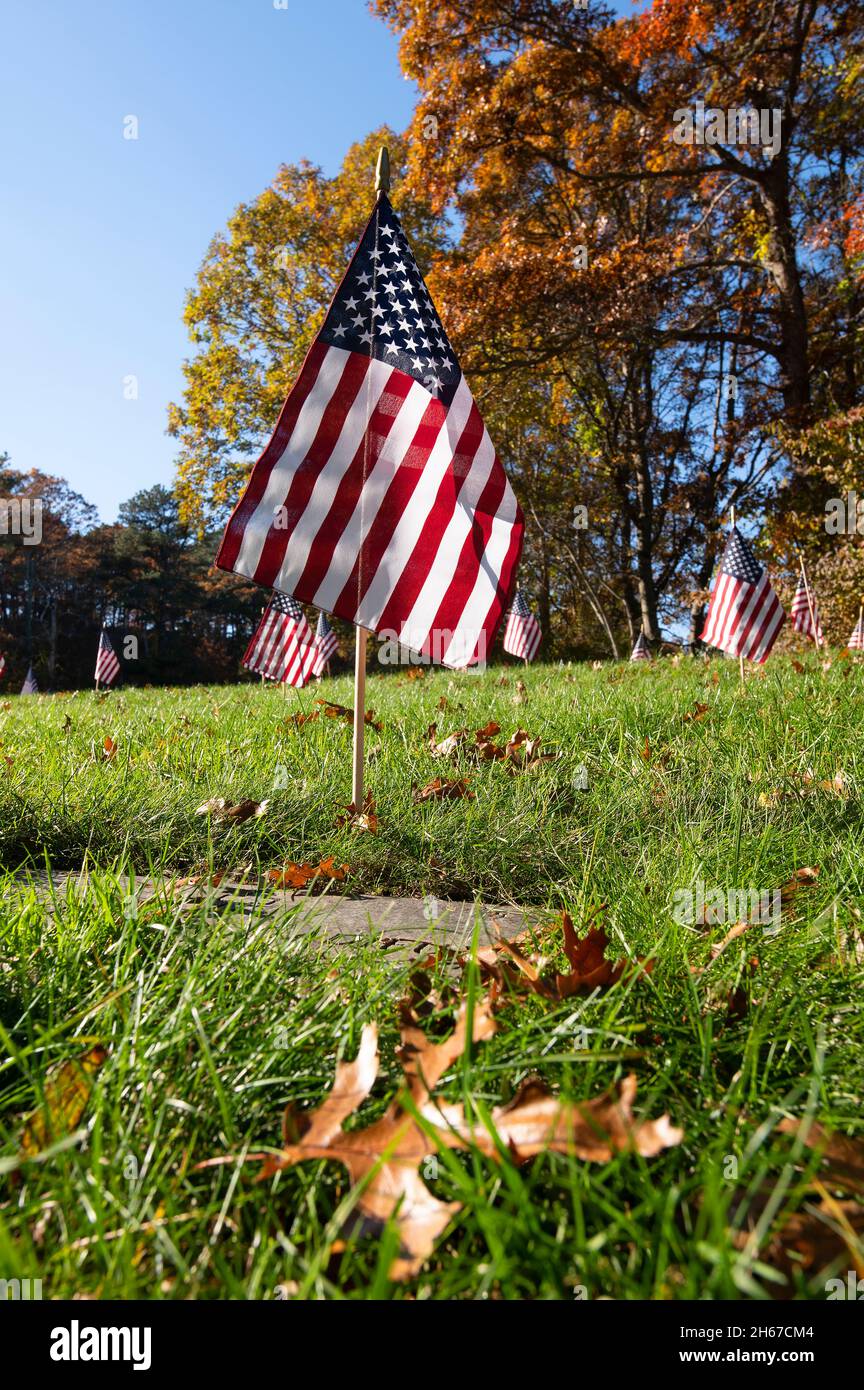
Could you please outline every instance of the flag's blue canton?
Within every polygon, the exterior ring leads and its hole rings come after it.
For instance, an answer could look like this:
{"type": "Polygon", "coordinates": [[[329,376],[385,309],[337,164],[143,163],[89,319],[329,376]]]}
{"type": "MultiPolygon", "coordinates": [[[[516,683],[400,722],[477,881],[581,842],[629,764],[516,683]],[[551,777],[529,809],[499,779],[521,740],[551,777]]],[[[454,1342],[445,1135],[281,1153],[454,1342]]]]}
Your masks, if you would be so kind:
{"type": "Polygon", "coordinates": [[[304,617],[303,611],[296,599],[289,595],[275,591],[269,605],[272,610],[284,614],[296,621],[304,617]]]}
{"type": "Polygon", "coordinates": [[[327,343],[376,358],[410,376],[448,407],[451,403],[462,373],[389,199],[382,195],[327,317],[320,336],[327,343]]]}
{"type": "Polygon", "coordinates": [[[530,609],[521,592],[521,590],[517,589],[512,606],[512,611],[517,617],[524,618],[530,618],[531,614],[530,609]]]}
{"type": "Polygon", "coordinates": [[[752,584],[758,583],[764,569],[755,558],[747,542],[739,533],[737,528],[733,528],[721,561],[721,572],[727,574],[732,578],[752,584]]]}

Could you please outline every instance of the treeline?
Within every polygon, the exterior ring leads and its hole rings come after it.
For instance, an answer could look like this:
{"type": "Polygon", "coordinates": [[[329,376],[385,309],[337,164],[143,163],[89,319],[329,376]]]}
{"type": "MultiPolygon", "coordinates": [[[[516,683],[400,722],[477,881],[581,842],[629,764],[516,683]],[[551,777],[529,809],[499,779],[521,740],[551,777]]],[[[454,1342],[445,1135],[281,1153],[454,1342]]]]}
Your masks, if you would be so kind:
{"type": "Polygon", "coordinates": [[[123,680],[135,684],[179,684],[235,680],[239,674],[242,655],[266,599],[261,590],[213,570],[216,536],[196,536],[178,519],[176,499],[161,485],[138,493],[121,507],[117,524],[101,524],[95,509],[63,480],[36,472],[23,474],[13,469],[7,456],[0,456],[0,501],[4,506],[4,525],[0,527],[0,652],[6,659],[3,689],[18,690],[31,663],[41,690],[79,689],[93,682],[99,630],[105,623],[123,668],[123,680]],[[16,521],[23,515],[30,535],[22,535],[16,521]]]}

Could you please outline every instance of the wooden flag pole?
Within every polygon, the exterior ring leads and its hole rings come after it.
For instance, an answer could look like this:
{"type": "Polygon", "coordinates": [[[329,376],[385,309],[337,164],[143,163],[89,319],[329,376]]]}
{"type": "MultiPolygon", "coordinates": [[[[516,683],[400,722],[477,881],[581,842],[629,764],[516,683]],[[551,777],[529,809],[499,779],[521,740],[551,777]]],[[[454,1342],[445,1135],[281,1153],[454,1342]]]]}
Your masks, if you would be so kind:
{"type": "MultiPolygon", "coordinates": [[[[742,685],[746,684],[746,680],[744,668],[744,661],[743,654],[739,654],[739,674],[742,685]]],[[[735,513],[735,507],[733,503],[730,509],[731,525],[734,530],[736,522],[735,513]]]]}
{"type": "Polygon", "coordinates": [[[803,557],[799,551],[795,551],[798,555],[801,571],[802,578],[804,583],[814,640],[818,652],[821,647],[818,626],[816,622],[814,607],[812,602],[803,557]]]}
{"type": "MultiPolygon", "coordinates": [[[[362,811],[364,796],[364,755],[367,629],[356,625],[353,748],[352,789],[352,802],[358,814],[362,811]]],[[[389,153],[386,146],[380,146],[376,164],[375,179],[376,201],[390,190],[390,174],[389,153]]]]}

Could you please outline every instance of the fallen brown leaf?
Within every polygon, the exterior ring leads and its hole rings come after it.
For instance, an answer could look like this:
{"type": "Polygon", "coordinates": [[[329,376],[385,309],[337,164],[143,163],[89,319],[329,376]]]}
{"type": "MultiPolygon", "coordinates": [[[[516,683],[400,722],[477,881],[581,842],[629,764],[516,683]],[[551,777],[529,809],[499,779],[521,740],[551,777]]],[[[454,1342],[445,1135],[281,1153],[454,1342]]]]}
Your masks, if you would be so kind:
{"type": "Polygon", "coordinates": [[[374,834],[378,832],[379,822],[371,792],[366,791],[362,808],[358,808],[353,802],[344,807],[345,813],[336,817],[336,825],[340,828],[351,828],[374,834]]]}
{"type": "MultiPolygon", "coordinates": [[[[648,1158],[681,1141],[684,1133],[672,1126],[666,1114],[653,1121],[635,1122],[632,1111],[637,1082],[632,1075],[624,1079],[617,1094],[609,1092],[587,1102],[562,1101],[533,1081],[525,1083],[511,1102],[492,1111],[493,1132],[468,1120],[462,1103],[438,1102],[432,1094],[444,1074],[465,1050],[469,1028],[468,1011],[463,1003],[452,1036],[442,1042],[430,1042],[411,1016],[403,1020],[401,1054],[406,1083],[380,1119],[365,1127],[345,1132],[342,1126],[368,1096],[378,1075],[377,1031],[374,1025],[364,1027],[356,1060],[338,1064],[333,1089],[320,1107],[303,1117],[288,1107],[283,1125],[284,1147],[280,1154],[266,1158],[261,1178],[305,1160],[329,1158],[344,1164],[355,1186],[363,1185],[355,1206],[377,1230],[391,1218],[399,1231],[401,1250],[388,1272],[395,1281],[414,1276],[434,1250],[436,1240],[460,1209],[460,1204],[442,1202],[431,1194],[417,1171],[422,1160],[442,1147],[473,1148],[499,1162],[503,1149],[516,1164],[545,1151],[571,1154],[588,1161],[608,1162],[617,1152],[634,1151],[648,1158]],[[421,1116],[423,1127],[415,1119],[412,1108],[421,1116]]],[[[481,1000],[472,1012],[471,1037],[477,1043],[496,1031],[488,1000],[481,1000]]]]}
{"type": "Polygon", "coordinates": [[[237,803],[227,804],[225,798],[220,797],[211,799],[200,806],[194,814],[199,815],[209,814],[216,820],[226,820],[235,823],[241,823],[253,817],[259,818],[266,813],[269,801],[265,800],[260,803],[250,798],[244,799],[237,803]]]}
{"type": "Polygon", "coordinates": [[[306,862],[300,864],[293,862],[288,862],[280,868],[268,871],[268,876],[278,887],[300,889],[317,879],[324,879],[330,881],[344,881],[349,871],[349,864],[335,865],[334,856],[331,855],[321,861],[316,867],[306,862]]]}
{"type": "Polygon", "coordinates": [[[46,1080],[44,1086],[44,1104],[30,1114],[25,1121],[21,1142],[21,1159],[34,1157],[56,1140],[74,1129],[82,1117],[92,1091],[93,1079],[107,1058],[107,1050],[96,1044],[80,1057],[61,1064],[46,1080]]]}
{"type": "Polygon", "coordinates": [[[452,779],[442,778],[436,778],[420,788],[414,788],[413,795],[413,801],[417,803],[433,800],[464,799],[473,799],[475,794],[469,788],[467,779],[461,778],[452,779]]]}

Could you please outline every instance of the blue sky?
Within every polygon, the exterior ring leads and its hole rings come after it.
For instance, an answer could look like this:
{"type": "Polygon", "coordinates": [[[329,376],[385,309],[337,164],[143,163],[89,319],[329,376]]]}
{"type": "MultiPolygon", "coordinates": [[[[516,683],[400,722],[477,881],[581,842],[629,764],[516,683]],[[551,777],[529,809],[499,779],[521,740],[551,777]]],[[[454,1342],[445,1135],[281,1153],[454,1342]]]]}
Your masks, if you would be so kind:
{"type": "Polygon", "coordinates": [[[408,124],[416,93],[399,71],[396,38],[356,0],[269,0],[40,0],[6,7],[0,35],[0,259],[3,287],[0,303],[0,447],[21,471],[33,468],[64,477],[111,521],[122,501],[153,482],[171,482],[176,445],[165,433],[166,403],[181,396],[183,359],[190,349],[181,318],[184,300],[211,237],[239,202],[254,197],[270,182],[279,164],[307,157],[334,174],[350,144],[385,122],[398,129],[408,124]],[[138,140],[123,139],[125,117],[138,119],[138,140]]]}
{"type": "Polygon", "coordinates": [[[172,480],[175,443],[165,435],[166,405],[182,391],[181,362],[190,350],[181,318],[184,300],[211,237],[239,202],[260,193],[281,163],[308,157],[335,173],[348,146],[385,121],[398,128],[407,124],[416,94],[398,70],[396,37],[357,0],[288,0],[288,9],[275,10],[272,0],[84,0],[80,3],[39,2],[6,7],[0,41],[0,260],[3,286],[0,313],[0,448],[21,471],[34,467],[66,478],[111,521],[120,503],[142,487],[172,480]],[[140,121],[138,141],[123,139],[123,119],[132,114],[140,121]],[[124,378],[137,376],[138,400],[124,399],[124,378]]]}

